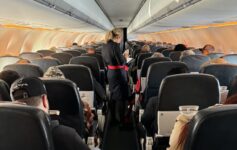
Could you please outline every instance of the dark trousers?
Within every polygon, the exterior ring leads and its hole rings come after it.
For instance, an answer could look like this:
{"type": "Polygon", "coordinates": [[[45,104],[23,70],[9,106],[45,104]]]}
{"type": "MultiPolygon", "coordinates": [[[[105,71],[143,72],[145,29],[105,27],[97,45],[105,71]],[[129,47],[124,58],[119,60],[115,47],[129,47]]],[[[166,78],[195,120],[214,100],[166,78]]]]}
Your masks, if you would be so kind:
{"type": "Polygon", "coordinates": [[[110,92],[111,94],[110,99],[111,101],[110,106],[110,110],[112,114],[112,119],[114,119],[120,122],[124,119],[125,115],[126,115],[127,109],[128,98],[130,94],[129,89],[130,91],[127,78],[127,73],[126,71],[122,69],[117,69],[119,70],[108,70],[108,75],[107,73],[108,79],[110,92]]]}

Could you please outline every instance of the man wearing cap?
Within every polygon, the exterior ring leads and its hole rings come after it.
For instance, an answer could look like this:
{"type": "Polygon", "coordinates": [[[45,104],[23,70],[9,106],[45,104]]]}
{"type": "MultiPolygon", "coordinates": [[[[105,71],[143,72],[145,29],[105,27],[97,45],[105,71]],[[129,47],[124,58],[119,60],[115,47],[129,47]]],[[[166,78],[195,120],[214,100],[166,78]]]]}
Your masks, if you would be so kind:
{"type": "MultiPolygon", "coordinates": [[[[10,90],[11,96],[13,100],[31,106],[41,109],[48,114],[49,110],[49,106],[48,102],[46,89],[43,83],[39,78],[33,77],[28,77],[26,78],[22,78],[15,81],[12,85],[10,90]]],[[[58,121],[52,121],[51,123],[52,131],[52,135],[55,147],[55,150],[89,150],[88,146],[84,143],[80,137],[74,129],[61,125],[60,125],[58,121]]]]}

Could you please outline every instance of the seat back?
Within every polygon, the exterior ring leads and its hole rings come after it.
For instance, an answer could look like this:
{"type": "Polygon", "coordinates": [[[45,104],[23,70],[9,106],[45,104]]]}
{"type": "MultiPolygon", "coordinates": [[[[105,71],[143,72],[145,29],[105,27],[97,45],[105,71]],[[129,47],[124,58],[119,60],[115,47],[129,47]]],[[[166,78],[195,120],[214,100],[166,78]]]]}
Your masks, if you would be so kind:
{"type": "Polygon", "coordinates": [[[8,65],[17,63],[20,59],[20,58],[13,56],[1,56],[0,59],[0,71],[2,71],[4,67],[8,65]]]}
{"type": "Polygon", "coordinates": [[[148,101],[149,99],[150,98],[158,95],[159,93],[160,86],[162,81],[166,76],[174,74],[187,73],[188,73],[188,70],[187,65],[181,62],[158,62],[160,63],[155,63],[150,66],[148,70],[146,83],[146,87],[144,95],[144,101],[148,101]]]}
{"type": "Polygon", "coordinates": [[[223,57],[228,63],[233,64],[237,64],[237,54],[231,54],[227,55],[223,56],[223,57]]]}
{"type": "Polygon", "coordinates": [[[153,54],[154,53],[141,53],[138,55],[137,64],[138,69],[141,69],[143,61],[144,60],[147,58],[151,57],[153,54]]]}
{"type": "Polygon", "coordinates": [[[67,53],[68,53],[72,55],[74,57],[81,56],[81,52],[80,52],[76,50],[66,50],[62,52],[67,53]]]}
{"type": "Polygon", "coordinates": [[[10,94],[10,92],[8,84],[4,81],[0,79],[0,101],[11,101],[10,94]]]}
{"type": "Polygon", "coordinates": [[[200,72],[213,75],[214,76],[218,79],[221,86],[228,86],[229,89],[230,86],[232,81],[237,74],[237,65],[225,64],[210,64],[212,65],[208,65],[201,68],[200,72]]]}
{"type": "Polygon", "coordinates": [[[187,63],[186,64],[188,67],[190,72],[199,72],[202,64],[204,64],[204,63],[209,61],[211,59],[207,56],[199,55],[188,55],[190,56],[186,56],[181,58],[181,62],[187,63]]]}
{"type": "Polygon", "coordinates": [[[48,79],[44,78],[43,81],[45,85],[47,92],[48,99],[50,108],[51,109],[60,111],[60,115],[59,120],[63,125],[69,126],[73,128],[77,131],[79,135],[83,137],[84,135],[84,122],[83,105],[80,99],[80,96],[79,91],[76,85],[76,84],[69,80],[65,79],[48,79]]]}
{"type": "Polygon", "coordinates": [[[91,108],[94,107],[94,102],[95,96],[93,80],[92,74],[89,68],[85,66],[81,65],[60,65],[62,66],[58,66],[58,67],[63,73],[66,78],[74,82],[79,87],[80,91],[80,95],[82,96],[86,96],[88,99],[88,101],[87,101],[91,108]]]}
{"type": "Polygon", "coordinates": [[[170,49],[166,49],[161,52],[165,57],[169,57],[170,53],[175,51],[172,50],[170,49]]]}
{"type": "Polygon", "coordinates": [[[237,94],[237,76],[235,76],[231,82],[229,89],[228,97],[232,96],[233,95],[237,94]]]}
{"type": "Polygon", "coordinates": [[[50,58],[43,58],[39,59],[31,60],[31,63],[35,65],[40,67],[43,71],[44,72],[46,72],[47,71],[49,67],[56,66],[60,65],[60,61],[56,59],[50,58]]]}
{"type": "Polygon", "coordinates": [[[51,50],[38,50],[37,53],[40,53],[43,57],[50,56],[55,53],[57,53],[51,50]]]}
{"type": "Polygon", "coordinates": [[[83,56],[87,56],[94,57],[97,59],[98,63],[99,63],[100,69],[105,70],[105,65],[102,55],[98,54],[83,54],[83,56]]]}
{"type": "Polygon", "coordinates": [[[181,53],[183,52],[179,51],[173,51],[175,52],[171,52],[169,55],[169,58],[173,61],[179,61],[180,59],[181,53]]]}
{"type": "Polygon", "coordinates": [[[13,65],[8,65],[4,67],[4,70],[12,70],[17,72],[20,76],[27,77],[41,77],[43,76],[43,72],[40,67],[36,66],[37,65],[27,64],[11,64],[13,65]]]}
{"type": "Polygon", "coordinates": [[[1,122],[0,127],[0,137],[1,141],[0,148],[2,150],[54,150],[53,142],[51,132],[50,124],[50,120],[48,116],[41,110],[31,107],[25,106],[1,104],[0,107],[0,118],[1,122]]]}
{"type": "Polygon", "coordinates": [[[77,64],[86,66],[91,69],[92,74],[95,79],[99,82],[100,82],[100,69],[99,64],[96,58],[87,56],[78,56],[80,57],[75,57],[70,60],[70,64],[77,64]]]}
{"type": "Polygon", "coordinates": [[[186,140],[184,147],[184,149],[191,150],[205,150],[203,149],[210,150],[233,150],[237,149],[236,141],[237,137],[237,121],[236,117],[237,113],[237,106],[235,105],[225,105],[225,106],[209,108],[198,112],[189,124],[188,132],[186,140]]]}
{"type": "Polygon", "coordinates": [[[143,61],[141,69],[141,72],[139,76],[141,79],[141,91],[143,92],[145,90],[146,84],[146,79],[147,73],[149,66],[153,64],[158,62],[171,61],[171,59],[166,57],[155,57],[153,58],[147,58],[143,61]]]}
{"type": "Polygon", "coordinates": [[[21,57],[19,58],[30,60],[38,59],[42,58],[42,55],[40,53],[34,52],[24,52],[19,55],[21,57]]]}
{"type": "Polygon", "coordinates": [[[210,57],[210,59],[214,59],[219,58],[225,55],[223,54],[225,53],[210,53],[206,56],[210,57]]]}
{"type": "Polygon", "coordinates": [[[61,53],[56,53],[51,55],[51,57],[58,59],[61,63],[62,64],[69,64],[71,58],[73,58],[73,56],[72,55],[68,53],[63,52],[61,53]]]}
{"type": "Polygon", "coordinates": [[[200,110],[214,105],[219,103],[219,85],[218,81],[214,76],[202,74],[180,74],[178,75],[172,75],[164,78],[161,84],[159,93],[158,98],[158,113],[157,117],[158,129],[158,133],[168,135],[170,134],[174,125],[176,118],[179,113],[179,106],[186,105],[198,105],[200,110]],[[170,124],[164,124],[164,115],[170,124]],[[165,131],[160,130],[165,128],[165,131]]]}

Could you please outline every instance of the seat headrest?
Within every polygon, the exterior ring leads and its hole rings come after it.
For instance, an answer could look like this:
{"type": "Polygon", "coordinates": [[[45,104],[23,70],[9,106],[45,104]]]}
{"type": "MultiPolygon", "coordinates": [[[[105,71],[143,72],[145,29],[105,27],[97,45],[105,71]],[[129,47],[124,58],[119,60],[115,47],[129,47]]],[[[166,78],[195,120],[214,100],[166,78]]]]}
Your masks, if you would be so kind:
{"type": "Polygon", "coordinates": [[[61,66],[57,66],[63,73],[66,78],[72,81],[77,84],[77,85],[80,89],[80,91],[93,91],[94,89],[93,83],[93,79],[91,71],[88,67],[81,65],[59,65],[61,66]]]}
{"type": "Polygon", "coordinates": [[[214,107],[203,110],[198,112],[189,124],[188,134],[186,138],[187,139],[184,146],[184,149],[193,150],[205,150],[203,149],[210,150],[233,150],[237,149],[236,141],[237,137],[237,130],[236,125],[237,127],[237,105],[226,105],[224,106],[214,107]]]}
{"type": "Polygon", "coordinates": [[[165,57],[169,57],[169,55],[171,52],[175,52],[174,51],[170,49],[166,49],[162,51],[162,53],[165,57]]]}
{"type": "Polygon", "coordinates": [[[223,54],[225,53],[210,53],[206,56],[210,57],[210,59],[214,59],[219,58],[225,55],[223,54]]]}
{"type": "Polygon", "coordinates": [[[214,76],[219,80],[221,86],[226,86],[230,87],[232,81],[237,74],[237,65],[225,64],[210,64],[212,65],[207,65],[201,68],[200,72],[213,75],[214,76]]]}
{"type": "Polygon", "coordinates": [[[188,67],[191,73],[192,72],[199,72],[202,65],[203,64],[206,62],[207,62],[211,59],[207,56],[199,55],[188,55],[190,56],[185,56],[181,58],[181,62],[187,63],[186,64],[188,67]]]}
{"type": "Polygon", "coordinates": [[[91,69],[93,75],[99,82],[100,76],[100,69],[98,61],[96,58],[87,56],[77,56],[79,57],[75,57],[70,60],[70,64],[78,64],[86,66],[91,69]]]}
{"type": "Polygon", "coordinates": [[[4,70],[12,70],[17,72],[20,76],[29,77],[41,77],[43,76],[43,72],[40,67],[36,66],[37,65],[27,64],[11,64],[13,65],[8,65],[4,67],[4,70]]]}
{"type": "Polygon", "coordinates": [[[181,53],[183,52],[179,51],[173,51],[175,52],[171,52],[169,55],[170,59],[173,61],[179,61],[180,59],[181,53]]]}
{"type": "Polygon", "coordinates": [[[17,105],[4,104],[0,104],[0,120],[2,120],[0,126],[0,138],[1,140],[0,149],[3,150],[52,150],[54,149],[53,144],[50,125],[50,120],[47,114],[46,114],[41,110],[32,107],[17,105]]]}
{"type": "Polygon", "coordinates": [[[228,63],[233,64],[237,64],[237,54],[231,54],[227,55],[223,56],[223,57],[228,63]]]}
{"type": "Polygon", "coordinates": [[[150,87],[155,87],[159,88],[160,85],[162,80],[168,75],[178,74],[183,73],[188,73],[188,69],[185,63],[179,62],[158,62],[151,65],[150,66],[147,73],[147,86],[150,87]]]}
{"type": "Polygon", "coordinates": [[[146,77],[149,66],[154,63],[166,61],[171,61],[171,59],[166,57],[154,57],[152,58],[148,58],[144,59],[142,64],[141,71],[141,77],[146,77]]]}
{"type": "Polygon", "coordinates": [[[38,50],[37,53],[40,53],[43,57],[50,56],[55,53],[57,53],[51,50],[38,50]]]}
{"type": "Polygon", "coordinates": [[[87,56],[94,57],[96,58],[99,64],[100,68],[101,69],[105,69],[105,65],[102,55],[98,54],[83,54],[83,56],[87,56]]]}
{"type": "Polygon", "coordinates": [[[67,50],[63,51],[63,52],[71,54],[73,57],[81,56],[81,52],[80,52],[76,50],[67,50]]]}
{"type": "Polygon", "coordinates": [[[67,64],[71,61],[70,60],[73,56],[71,54],[67,53],[55,53],[50,56],[57,59],[63,64],[67,64]]]}
{"type": "Polygon", "coordinates": [[[29,60],[38,59],[42,58],[42,55],[40,53],[34,52],[24,52],[19,55],[20,57],[20,58],[29,60]]]}
{"type": "Polygon", "coordinates": [[[152,53],[140,53],[138,56],[137,61],[137,65],[138,69],[141,69],[144,58],[145,59],[150,57],[154,54],[152,53]]]}
{"type": "Polygon", "coordinates": [[[56,66],[60,65],[60,61],[58,59],[48,58],[43,58],[39,59],[31,60],[31,63],[35,65],[40,67],[43,71],[44,72],[46,72],[47,71],[49,67],[56,66]]]}
{"type": "Polygon", "coordinates": [[[0,79],[0,101],[11,101],[10,94],[10,92],[8,84],[4,81],[0,79]]]}
{"type": "Polygon", "coordinates": [[[50,109],[57,110],[59,110],[60,111],[60,115],[78,115],[80,112],[80,110],[82,107],[80,99],[79,91],[77,88],[76,84],[69,80],[65,79],[46,79],[44,78],[42,79],[45,85],[49,102],[50,109]]]}
{"type": "Polygon", "coordinates": [[[2,71],[4,67],[8,65],[17,63],[20,59],[20,58],[13,56],[1,56],[0,59],[0,71],[2,71]]]}
{"type": "Polygon", "coordinates": [[[174,75],[168,76],[162,80],[162,82],[160,88],[158,99],[158,109],[161,111],[175,111],[179,110],[179,106],[184,105],[198,105],[199,109],[203,109],[213,105],[219,103],[219,83],[217,79],[213,76],[212,75],[200,74],[177,74],[179,75],[174,75]]]}

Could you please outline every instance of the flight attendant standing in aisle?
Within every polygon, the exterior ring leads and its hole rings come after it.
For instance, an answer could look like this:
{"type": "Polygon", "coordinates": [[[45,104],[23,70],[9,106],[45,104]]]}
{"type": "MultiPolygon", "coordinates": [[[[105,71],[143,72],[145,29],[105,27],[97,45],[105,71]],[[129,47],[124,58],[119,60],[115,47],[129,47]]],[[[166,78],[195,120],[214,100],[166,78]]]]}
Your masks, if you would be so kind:
{"type": "Polygon", "coordinates": [[[106,44],[103,45],[102,54],[104,60],[107,66],[108,70],[107,76],[108,78],[110,94],[111,102],[110,108],[109,108],[112,114],[112,119],[117,122],[122,123],[124,122],[126,117],[128,100],[130,99],[130,89],[128,84],[127,71],[128,67],[126,65],[126,60],[128,57],[128,53],[122,54],[120,48],[121,39],[122,39],[121,35],[121,31],[119,29],[115,29],[107,33],[106,38],[106,44]]]}

